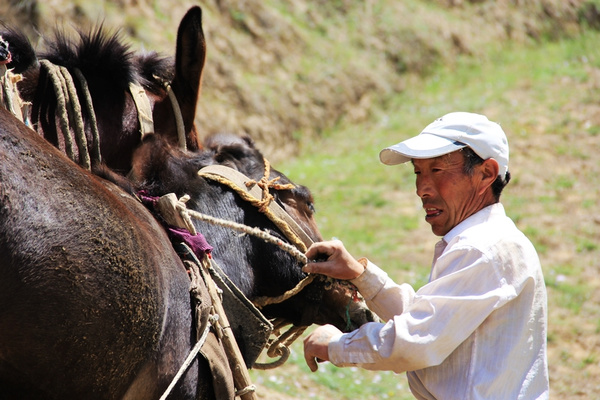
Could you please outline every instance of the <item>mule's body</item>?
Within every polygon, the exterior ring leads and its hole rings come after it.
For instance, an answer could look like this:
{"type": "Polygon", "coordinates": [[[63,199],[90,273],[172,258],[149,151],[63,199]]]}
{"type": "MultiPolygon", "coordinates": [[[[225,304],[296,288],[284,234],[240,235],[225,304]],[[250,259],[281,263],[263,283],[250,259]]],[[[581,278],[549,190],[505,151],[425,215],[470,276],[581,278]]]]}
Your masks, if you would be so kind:
{"type": "MultiPolygon", "coordinates": [[[[34,126],[49,142],[0,109],[0,399],[76,399],[158,399],[198,338],[190,302],[189,278],[162,227],[148,210],[130,194],[77,166],[51,144],[60,148],[52,102],[41,83],[39,66],[10,42],[15,60],[23,60],[23,80],[22,92],[38,111],[34,126]]],[[[172,87],[182,111],[188,151],[173,150],[170,144],[177,142],[172,108],[165,91],[149,81],[140,81],[150,93],[157,135],[147,139],[136,155],[131,176],[138,178],[139,187],[157,195],[172,192],[191,195],[190,207],[223,218],[271,230],[276,235],[282,236],[270,221],[226,187],[199,178],[196,171],[204,165],[225,163],[258,180],[264,169],[263,159],[248,141],[226,137],[215,138],[200,152],[193,124],[204,58],[204,47],[199,8],[194,7],[186,15],[180,24],[172,87]]],[[[214,256],[232,280],[249,298],[277,295],[297,284],[303,276],[297,261],[277,247],[238,233],[198,222],[196,226],[215,248],[214,256]]],[[[87,77],[96,109],[104,162],[122,172],[129,172],[135,147],[141,143],[138,120],[130,97],[122,86],[108,90],[81,65],[87,77]]],[[[351,302],[347,290],[337,287],[326,292],[318,282],[285,303],[264,308],[267,317],[283,317],[296,324],[333,323],[345,331],[372,319],[365,309],[351,302]],[[347,320],[347,311],[357,311],[347,320]]],[[[215,380],[204,357],[195,360],[169,399],[231,398],[227,362],[215,380]]],[[[277,199],[315,240],[320,238],[312,217],[309,193],[302,188],[276,192],[277,199]]],[[[211,363],[224,357],[215,335],[211,332],[206,345],[214,351],[211,363]]],[[[210,301],[207,295],[203,302],[202,324],[206,322],[210,301]]],[[[92,49],[115,49],[117,42],[92,49]]],[[[103,35],[94,36],[102,42],[103,35]]]]}
{"type": "MultiPolygon", "coordinates": [[[[122,398],[132,386],[129,399],[154,399],[165,386],[187,354],[193,339],[188,276],[162,228],[140,203],[117,188],[80,169],[33,132],[0,109],[0,398],[60,398],[122,398]]],[[[184,399],[183,392],[196,393],[197,364],[188,374],[178,393],[184,399]]]]}

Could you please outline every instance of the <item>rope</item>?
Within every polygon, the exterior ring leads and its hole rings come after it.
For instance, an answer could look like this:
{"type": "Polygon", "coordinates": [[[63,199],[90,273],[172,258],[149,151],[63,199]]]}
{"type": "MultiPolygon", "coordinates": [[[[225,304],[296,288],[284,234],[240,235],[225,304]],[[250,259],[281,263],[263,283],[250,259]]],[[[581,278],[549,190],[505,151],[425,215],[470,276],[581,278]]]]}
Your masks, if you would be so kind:
{"type": "MultiPolygon", "coordinates": [[[[177,383],[193,362],[204,344],[206,340],[211,327],[217,325],[219,318],[218,314],[213,313],[209,317],[208,322],[199,339],[191,350],[184,362],[180,367],[178,371],[161,397],[160,400],[165,400],[169,395],[177,383]]],[[[196,301],[200,301],[200,293],[198,292],[200,287],[199,283],[203,276],[199,266],[196,262],[186,262],[186,264],[189,268],[191,282],[190,287],[190,292],[196,301]]],[[[195,319],[199,320],[199,316],[197,314],[195,319]]]]}
{"type": "Polygon", "coordinates": [[[223,219],[218,218],[192,210],[182,208],[178,206],[183,218],[186,219],[186,213],[192,218],[228,228],[247,234],[257,237],[267,242],[278,246],[293,256],[297,261],[303,265],[307,264],[307,259],[305,255],[293,246],[272,235],[267,232],[255,227],[251,227],[246,225],[223,219]]]}
{"type": "Polygon", "coordinates": [[[288,359],[291,352],[289,346],[306,330],[307,326],[292,326],[289,330],[282,334],[279,334],[279,329],[288,324],[288,323],[281,319],[278,327],[274,329],[275,333],[272,334],[279,337],[270,344],[266,354],[272,358],[277,357],[281,357],[277,360],[269,363],[255,363],[253,368],[261,370],[265,370],[274,369],[284,364],[288,359]]]}
{"type": "MultiPolygon", "coordinates": [[[[290,189],[294,187],[293,185],[281,185],[273,183],[279,179],[279,177],[272,180],[267,180],[266,175],[259,181],[250,181],[245,184],[248,186],[255,184],[259,185],[263,190],[263,199],[257,199],[242,188],[238,187],[234,182],[224,177],[210,173],[199,173],[199,176],[213,180],[232,189],[245,201],[255,206],[271,220],[282,232],[290,241],[293,245],[303,253],[305,253],[307,249],[306,245],[290,227],[286,222],[274,214],[268,207],[273,198],[268,189],[272,187],[277,190],[286,189],[290,189]]],[[[265,172],[268,173],[269,164],[265,159],[265,172]]]]}
{"type": "MultiPolygon", "coordinates": [[[[55,65],[47,60],[41,60],[40,63],[47,71],[49,77],[53,85],[57,101],[57,109],[60,125],[60,129],[65,141],[65,151],[68,157],[75,162],[73,139],[70,130],[70,121],[74,121],[75,142],[77,142],[79,157],[79,164],[86,169],[91,169],[91,165],[81,107],[73,79],[68,70],[64,67],[55,65]]],[[[94,138],[94,142],[98,143],[97,152],[99,157],[99,138],[94,138]]],[[[100,162],[99,158],[95,158],[94,162],[100,162]]]]}
{"type": "Polygon", "coordinates": [[[83,91],[86,108],[89,116],[92,133],[93,142],[92,143],[92,157],[95,162],[100,163],[101,159],[100,145],[99,132],[96,116],[91,95],[87,81],[84,76],[80,70],[76,68],[74,71],[75,75],[79,82],[83,91]]]}
{"type": "Polygon", "coordinates": [[[65,96],[67,100],[69,115],[75,126],[75,137],[79,151],[79,163],[86,169],[91,169],[90,157],[86,138],[81,105],[79,101],[75,85],[72,77],[67,68],[60,66],[59,70],[63,78],[63,82],[66,86],[65,96]]]}
{"type": "Polygon", "coordinates": [[[175,386],[182,376],[193,362],[201,348],[205,342],[211,327],[211,323],[208,323],[204,330],[202,335],[190,352],[178,371],[163,394],[160,398],[160,400],[165,400],[169,395],[175,386]]]}
{"type": "Polygon", "coordinates": [[[65,150],[66,154],[71,160],[75,161],[74,158],[73,142],[69,128],[69,120],[64,90],[64,86],[61,79],[62,75],[57,66],[56,66],[47,60],[40,60],[41,66],[46,68],[49,77],[53,85],[57,101],[57,109],[61,132],[63,135],[65,142],[65,150]]]}
{"type": "Polygon", "coordinates": [[[245,395],[256,392],[256,385],[252,384],[248,386],[235,392],[235,396],[238,397],[242,397],[245,395]]]}

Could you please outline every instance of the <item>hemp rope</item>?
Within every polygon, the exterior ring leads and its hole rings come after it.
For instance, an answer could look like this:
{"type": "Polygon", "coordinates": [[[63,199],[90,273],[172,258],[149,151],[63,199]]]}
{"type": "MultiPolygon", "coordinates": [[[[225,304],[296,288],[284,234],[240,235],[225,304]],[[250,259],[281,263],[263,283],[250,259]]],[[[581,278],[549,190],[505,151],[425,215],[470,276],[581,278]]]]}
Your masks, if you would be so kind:
{"type": "Polygon", "coordinates": [[[281,335],[279,330],[290,323],[282,319],[280,319],[274,323],[274,330],[272,334],[278,337],[271,342],[268,346],[267,355],[272,358],[279,357],[279,359],[273,362],[267,363],[255,363],[253,368],[260,370],[265,370],[274,369],[284,364],[288,359],[291,353],[289,346],[299,337],[303,334],[307,327],[305,326],[292,326],[289,330],[282,334],[281,335]]]}
{"type": "Polygon", "coordinates": [[[280,179],[279,177],[269,180],[270,170],[270,163],[264,158],[265,167],[263,176],[259,181],[251,180],[245,183],[249,187],[256,184],[263,190],[263,194],[262,199],[257,199],[245,191],[230,180],[221,176],[209,173],[199,173],[199,176],[213,180],[234,190],[245,201],[255,206],[273,222],[292,243],[298,249],[303,253],[307,251],[307,247],[293,231],[285,221],[278,217],[269,209],[269,205],[274,198],[269,191],[270,187],[276,190],[288,190],[296,187],[292,184],[280,184],[274,183],[280,179]]]}
{"type": "Polygon", "coordinates": [[[93,103],[87,82],[83,74],[79,69],[75,68],[74,71],[76,77],[81,85],[83,91],[85,102],[86,108],[89,115],[93,141],[92,148],[92,157],[95,162],[100,163],[101,159],[99,133],[95,111],[93,103]]]}
{"type": "MultiPolygon", "coordinates": [[[[193,362],[204,344],[206,340],[211,327],[214,326],[218,323],[219,315],[215,313],[210,314],[206,326],[198,340],[189,353],[184,362],[180,367],[178,371],[161,397],[160,400],[165,400],[169,395],[177,383],[193,362]]],[[[190,287],[190,292],[197,301],[199,301],[200,296],[198,292],[200,278],[202,280],[202,273],[199,266],[194,262],[186,262],[186,264],[189,268],[191,282],[190,287]]]]}
{"type": "Polygon", "coordinates": [[[46,68],[49,77],[53,85],[57,101],[57,111],[59,119],[61,132],[63,134],[65,142],[65,150],[66,154],[71,160],[75,161],[74,158],[73,141],[69,129],[69,122],[64,90],[64,86],[61,79],[62,75],[59,70],[58,67],[46,60],[40,60],[41,66],[46,68]]]}
{"type": "MultiPolygon", "coordinates": [[[[72,120],[79,156],[79,164],[86,169],[91,170],[91,164],[81,106],[75,85],[72,77],[66,67],[54,65],[49,60],[41,60],[40,64],[46,69],[53,86],[57,101],[58,114],[60,125],[60,129],[65,141],[65,151],[68,157],[75,162],[73,139],[70,130],[72,120]]],[[[95,126],[92,130],[94,136],[93,140],[94,162],[100,163],[99,138],[95,115],[91,118],[95,126]]],[[[87,109],[92,111],[90,115],[94,114],[90,95],[86,84],[84,89],[87,109]]],[[[80,72],[77,79],[84,78],[80,72]]]]}

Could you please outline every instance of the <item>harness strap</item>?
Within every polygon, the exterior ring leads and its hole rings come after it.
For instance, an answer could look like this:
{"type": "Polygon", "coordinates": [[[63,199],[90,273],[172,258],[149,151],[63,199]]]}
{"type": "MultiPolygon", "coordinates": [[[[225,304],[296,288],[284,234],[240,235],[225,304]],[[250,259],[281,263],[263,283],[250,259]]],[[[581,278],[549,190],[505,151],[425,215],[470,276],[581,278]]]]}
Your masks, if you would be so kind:
{"type": "MultiPolygon", "coordinates": [[[[242,194],[249,196],[256,201],[262,201],[263,190],[252,180],[237,170],[221,165],[211,165],[201,169],[198,174],[203,177],[214,180],[218,182],[226,185],[234,190],[244,197],[242,194]]],[[[268,209],[276,219],[273,221],[285,234],[288,229],[299,239],[301,243],[294,243],[304,251],[314,242],[291,216],[276,202],[270,202],[268,209]],[[305,246],[303,248],[299,244],[305,246]]],[[[292,242],[293,238],[288,237],[292,242]]]]}
{"type": "Polygon", "coordinates": [[[143,87],[136,82],[130,82],[129,89],[137,109],[138,119],[140,126],[141,139],[148,133],[154,132],[154,124],[153,122],[152,111],[149,100],[143,87]]]}
{"type": "Polygon", "coordinates": [[[177,132],[178,136],[179,147],[184,150],[187,150],[186,137],[185,132],[185,128],[181,111],[178,101],[172,88],[170,84],[166,83],[165,88],[171,103],[176,121],[177,132]]]}

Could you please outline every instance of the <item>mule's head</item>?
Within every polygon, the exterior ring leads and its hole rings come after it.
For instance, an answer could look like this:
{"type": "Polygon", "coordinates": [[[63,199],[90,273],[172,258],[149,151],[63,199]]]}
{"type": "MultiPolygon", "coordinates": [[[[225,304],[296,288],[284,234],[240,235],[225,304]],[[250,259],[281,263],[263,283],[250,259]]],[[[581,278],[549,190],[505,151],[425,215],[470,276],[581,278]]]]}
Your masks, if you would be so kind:
{"type": "MultiPolygon", "coordinates": [[[[271,317],[280,317],[301,326],[330,323],[345,331],[353,329],[377,318],[368,309],[353,287],[346,283],[317,277],[311,284],[294,296],[280,304],[264,307],[265,314],[271,317]]],[[[251,294],[254,298],[265,296],[279,296],[283,291],[291,289],[307,276],[301,270],[302,266],[292,256],[261,241],[253,239],[253,248],[251,261],[255,277],[251,294]]],[[[249,137],[226,134],[218,134],[207,138],[204,143],[205,151],[211,153],[215,163],[228,166],[257,181],[261,179],[265,172],[265,159],[249,137]]],[[[277,179],[269,190],[275,200],[304,231],[312,241],[323,240],[314,218],[315,209],[313,196],[307,187],[295,184],[286,176],[277,170],[269,168],[269,180],[277,179]],[[288,188],[288,184],[292,184],[292,188],[288,188]]],[[[278,229],[265,222],[265,217],[255,210],[250,209],[246,217],[248,222],[255,226],[261,226],[283,241],[288,240],[278,229]]]]}
{"type": "MultiPolygon", "coordinates": [[[[197,103],[199,96],[206,49],[202,25],[202,10],[198,7],[192,7],[183,18],[178,29],[175,59],[161,57],[154,52],[135,54],[128,45],[123,44],[119,34],[108,35],[102,26],[91,32],[80,32],[78,43],[59,30],[54,41],[47,41],[47,48],[37,55],[26,36],[15,30],[6,30],[0,34],[9,44],[13,61],[7,66],[25,77],[18,85],[21,97],[32,105],[30,119],[34,128],[54,145],[68,154],[68,141],[64,138],[65,125],[71,133],[73,143],[77,133],[79,116],[81,116],[89,151],[94,159],[94,126],[97,126],[101,159],[106,165],[122,174],[129,172],[133,150],[140,144],[143,133],[153,132],[165,137],[169,142],[184,144],[189,150],[199,150],[200,143],[194,123],[197,103]],[[54,82],[66,75],[76,90],[58,95],[54,82]],[[78,98],[80,111],[62,108],[60,98],[78,98]],[[87,101],[86,86],[91,102],[87,101]],[[53,67],[65,67],[58,70],[53,67]]],[[[74,161],[82,152],[80,145],[74,145],[74,161]]]]}
{"type": "MultiPolygon", "coordinates": [[[[188,208],[224,220],[259,228],[284,242],[288,240],[278,227],[253,205],[241,198],[237,192],[227,186],[200,176],[196,173],[204,166],[215,164],[226,165],[243,173],[251,179],[260,180],[265,172],[265,160],[249,138],[221,134],[207,139],[201,152],[187,152],[176,148],[157,136],[148,137],[135,153],[132,171],[130,177],[142,189],[156,196],[173,193],[180,197],[186,194],[192,198],[187,202],[188,208]]],[[[295,257],[279,247],[254,236],[240,233],[229,228],[197,220],[193,222],[197,231],[202,233],[214,248],[213,257],[229,277],[242,291],[251,300],[263,297],[275,297],[293,288],[306,277],[301,264],[295,257]]],[[[362,300],[357,300],[356,293],[349,285],[325,280],[318,276],[312,283],[285,302],[264,307],[265,315],[270,318],[282,318],[297,325],[333,324],[345,331],[375,319],[362,300]]],[[[313,198],[307,188],[295,185],[293,189],[277,189],[272,187],[270,191],[276,201],[287,210],[313,240],[322,240],[314,222],[313,198]]],[[[278,183],[291,183],[283,174],[271,169],[270,178],[279,177],[278,183]]]]}

